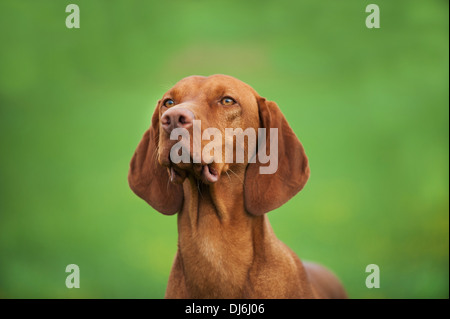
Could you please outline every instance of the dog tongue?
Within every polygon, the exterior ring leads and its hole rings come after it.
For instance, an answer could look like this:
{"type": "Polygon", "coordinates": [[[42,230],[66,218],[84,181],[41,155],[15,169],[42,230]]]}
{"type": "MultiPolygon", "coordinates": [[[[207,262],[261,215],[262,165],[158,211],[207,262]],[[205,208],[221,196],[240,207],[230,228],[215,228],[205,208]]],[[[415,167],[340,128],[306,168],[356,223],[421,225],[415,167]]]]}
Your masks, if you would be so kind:
{"type": "Polygon", "coordinates": [[[203,174],[205,178],[208,182],[213,183],[217,182],[218,178],[218,175],[215,169],[212,168],[207,165],[203,166],[203,174]]]}

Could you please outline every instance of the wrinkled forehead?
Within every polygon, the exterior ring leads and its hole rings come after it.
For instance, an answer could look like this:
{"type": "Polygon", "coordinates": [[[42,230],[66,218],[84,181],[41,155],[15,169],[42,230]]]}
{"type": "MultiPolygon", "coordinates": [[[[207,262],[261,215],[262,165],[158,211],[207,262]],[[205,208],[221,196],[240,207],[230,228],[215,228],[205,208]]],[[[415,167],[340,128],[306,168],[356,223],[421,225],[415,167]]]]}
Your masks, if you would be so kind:
{"type": "Polygon", "coordinates": [[[250,86],[243,82],[230,76],[220,75],[214,75],[209,77],[199,76],[191,76],[181,80],[165,94],[177,99],[183,99],[217,97],[230,96],[236,98],[253,98],[257,94],[250,86]]]}

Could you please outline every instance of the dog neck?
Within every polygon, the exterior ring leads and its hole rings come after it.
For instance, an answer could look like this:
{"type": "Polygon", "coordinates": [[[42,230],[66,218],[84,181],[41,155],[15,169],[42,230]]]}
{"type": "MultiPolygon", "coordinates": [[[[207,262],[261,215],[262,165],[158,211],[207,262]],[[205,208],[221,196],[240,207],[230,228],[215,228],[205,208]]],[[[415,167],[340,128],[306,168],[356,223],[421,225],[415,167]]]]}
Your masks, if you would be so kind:
{"type": "Polygon", "coordinates": [[[183,217],[188,219],[192,232],[206,232],[205,226],[209,229],[211,223],[217,224],[222,229],[235,223],[249,221],[251,216],[245,212],[244,203],[244,195],[243,183],[245,176],[245,171],[233,171],[233,173],[223,174],[217,183],[208,185],[204,184],[200,181],[190,176],[183,182],[184,203],[181,214],[183,217]]]}
{"type": "Polygon", "coordinates": [[[231,175],[223,174],[218,182],[206,186],[192,177],[188,177],[183,184],[184,196],[184,202],[182,210],[178,215],[179,253],[182,259],[187,288],[194,297],[207,298],[235,298],[243,295],[243,286],[255,255],[255,249],[263,246],[264,237],[272,233],[270,226],[265,216],[252,216],[245,211],[243,182],[245,177],[245,170],[235,170],[231,175]]]}

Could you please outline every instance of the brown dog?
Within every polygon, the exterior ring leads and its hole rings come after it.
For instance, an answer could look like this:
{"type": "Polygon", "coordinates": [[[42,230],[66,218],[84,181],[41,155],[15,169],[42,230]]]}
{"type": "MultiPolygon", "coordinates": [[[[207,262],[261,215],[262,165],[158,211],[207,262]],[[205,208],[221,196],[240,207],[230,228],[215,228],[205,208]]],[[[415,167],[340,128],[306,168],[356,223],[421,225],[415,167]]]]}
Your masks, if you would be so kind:
{"type": "MultiPolygon", "coordinates": [[[[128,179],[131,189],[155,209],[164,214],[171,215],[178,212],[178,249],[167,287],[166,298],[345,298],[346,294],[337,278],[323,267],[313,264],[303,264],[293,251],[277,239],[265,214],[281,206],[302,189],[309,177],[309,166],[303,147],[276,104],[261,97],[248,85],[232,77],[223,75],[214,75],[209,77],[193,76],[181,80],[158,101],[152,120],[151,126],[145,133],[131,161],[128,179]],[[278,168],[274,174],[260,174],[260,168],[264,166],[259,160],[248,160],[256,154],[257,148],[265,148],[267,154],[271,152],[269,133],[263,143],[256,146],[247,141],[243,142],[244,163],[237,163],[235,154],[231,163],[226,161],[223,151],[221,161],[216,158],[212,163],[206,162],[202,156],[200,163],[193,161],[195,152],[192,141],[188,146],[192,162],[175,164],[169,152],[177,141],[169,138],[174,128],[185,128],[192,138],[194,131],[193,120],[201,120],[201,131],[213,127],[226,136],[226,128],[250,128],[257,132],[259,128],[278,128],[278,168]]],[[[205,148],[207,140],[202,140],[201,147],[205,148]]],[[[220,143],[224,140],[214,141],[220,143]]]]}

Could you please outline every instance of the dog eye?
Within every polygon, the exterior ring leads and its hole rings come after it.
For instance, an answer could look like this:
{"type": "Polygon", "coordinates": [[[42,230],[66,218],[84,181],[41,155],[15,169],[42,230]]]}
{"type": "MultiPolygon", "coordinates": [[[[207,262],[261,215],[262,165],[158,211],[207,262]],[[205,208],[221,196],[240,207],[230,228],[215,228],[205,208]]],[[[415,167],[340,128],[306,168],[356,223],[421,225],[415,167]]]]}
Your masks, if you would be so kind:
{"type": "Polygon", "coordinates": [[[225,97],[219,102],[223,105],[227,106],[236,104],[236,102],[233,98],[229,97],[225,97]]]}
{"type": "Polygon", "coordinates": [[[166,99],[163,104],[164,106],[169,107],[173,106],[175,103],[172,99],[166,99]]]}

